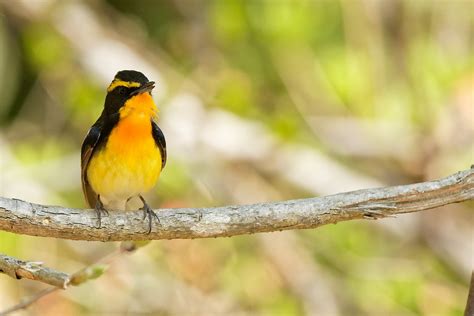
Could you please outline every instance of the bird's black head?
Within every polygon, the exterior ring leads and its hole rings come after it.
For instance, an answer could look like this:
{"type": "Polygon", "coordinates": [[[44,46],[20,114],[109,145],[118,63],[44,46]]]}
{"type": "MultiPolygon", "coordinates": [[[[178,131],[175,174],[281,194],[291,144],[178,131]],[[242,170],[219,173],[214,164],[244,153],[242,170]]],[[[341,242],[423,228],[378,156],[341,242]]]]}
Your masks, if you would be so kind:
{"type": "Polygon", "coordinates": [[[117,113],[120,108],[124,105],[127,100],[141,93],[151,93],[151,91],[154,87],[154,82],[149,80],[145,75],[140,72],[132,70],[122,70],[117,73],[107,89],[107,94],[104,107],[104,110],[109,114],[117,113]]]}
{"type": "Polygon", "coordinates": [[[120,71],[115,75],[114,80],[120,80],[126,82],[134,82],[142,84],[146,83],[149,81],[147,77],[142,73],[138,71],[130,70],[124,70],[120,71]]]}

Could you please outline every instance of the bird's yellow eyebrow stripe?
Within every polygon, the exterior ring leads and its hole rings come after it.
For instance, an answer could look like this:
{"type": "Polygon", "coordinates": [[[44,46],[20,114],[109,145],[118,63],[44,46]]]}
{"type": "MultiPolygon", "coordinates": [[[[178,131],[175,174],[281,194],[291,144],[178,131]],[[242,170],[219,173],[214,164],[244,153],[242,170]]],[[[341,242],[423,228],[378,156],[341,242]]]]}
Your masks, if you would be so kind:
{"type": "Polygon", "coordinates": [[[123,86],[128,88],[135,87],[140,87],[141,85],[140,83],[136,82],[125,81],[116,79],[112,81],[112,82],[107,89],[107,92],[110,92],[119,86],[123,86]]]}

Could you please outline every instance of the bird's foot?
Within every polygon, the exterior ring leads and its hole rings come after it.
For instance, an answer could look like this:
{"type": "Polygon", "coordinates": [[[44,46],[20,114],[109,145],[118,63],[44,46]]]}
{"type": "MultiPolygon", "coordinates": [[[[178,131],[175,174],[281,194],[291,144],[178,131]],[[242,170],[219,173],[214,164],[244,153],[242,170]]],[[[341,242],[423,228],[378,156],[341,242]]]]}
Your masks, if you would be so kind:
{"type": "Polygon", "coordinates": [[[109,212],[105,209],[103,204],[100,199],[100,195],[98,195],[97,200],[95,207],[95,210],[97,214],[98,222],[98,228],[101,228],[101,223],[102,213],[106,215],[107,217],[109,214],[109,212]]]}
{"type": "Polygon", "coordinates": [[[155,217],[159,224],[160,222],[158,215],[150,208],[150,207],[145,200],[140,194],[139,196],[143,204],[143,207],[139,209],[143,211],[144,211],[143,218],[144,221],[148,216],[148,230],[147,234],[150,234],[152,229],[152,225],[153,217],[154,219],[155,217]]]}

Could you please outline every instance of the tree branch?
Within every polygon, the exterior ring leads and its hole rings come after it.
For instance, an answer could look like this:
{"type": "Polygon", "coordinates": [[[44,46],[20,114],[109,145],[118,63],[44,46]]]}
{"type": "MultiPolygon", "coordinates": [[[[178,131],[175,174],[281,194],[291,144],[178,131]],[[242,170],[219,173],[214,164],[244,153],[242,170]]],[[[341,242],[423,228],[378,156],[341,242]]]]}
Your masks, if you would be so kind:
{"type": "Polygon", "coordinates": [[[208,208],[181,208],[156,210],[160,221],[154,223],[152,232],[147,235],[147,223],[142,219],[143,211],[110,212],[110,216],[102,218],[102,228],[97,228],[97,219],[95,211],[34,204],[15,199],[0,198],[0,229],[9,232],[38,236],[78,240],[103,241],[182,239],[216,237],[285,230],[315,228],[326,224],[355,219],[376,219],[393,216],[397,214],[421,211],[445,205],[474,199],[474,169],[468,169],[439,180],[414,184],[354,191],[322,197],[277,202],[235,206],[228,206],[208,208]]]}
{"type": "Polygon", "coordinates": [[[472,271],[471,278],[468,295],[464,316],[473,316],[474,314],[474,271],[472,271]]]}
{"type": "Polygon", "coordinates": [[[0,311],[0,316],[5,316],[18,311],[25,309],[36,302],[43,297],[48,295],[60,289],[57,287],[50,287],[39,292],[32,296],[23,299],[21,302],[14,306],[3,311],[0,311]]]}
{"type": "Polygon", "coordinates": [[[4,273],[9,276],[15,279],[19,279],[24,278],[32,280],[36,280],[56,287],[65,289],[70,281],[70,277],[68,274],[42,266],[42,263],[36,262],[30,262],[24,261],[1,254],[0,255],[0,273],[4,273]]]}
{"type": "Polygon", "coordinates": [[[38,262],[27,262],[0,254],[0,273],[3,272],[17,280],[23,277],[49,284],[55,286],[43,290],[33,295],[23,299],[21,302],[3,311],[0,311],[0,316],[8,315],[16,311],[25,309],[42,298],[61,289],[66,289],[69,285],[78,286],[90,280],[95,279],[103,274],[112,261],[121,255],[131,253],[148,244],[150,242],[144,241],[140,242],[126,241],[121,243],[120,247],[115,251],[101,258],[94,263],[87,266],[71,275],[65,273],[42,267],[38,262]],[[21,271],[19,276],[16,271],[23,270],[26,266],[27,276],[21,271]]]}

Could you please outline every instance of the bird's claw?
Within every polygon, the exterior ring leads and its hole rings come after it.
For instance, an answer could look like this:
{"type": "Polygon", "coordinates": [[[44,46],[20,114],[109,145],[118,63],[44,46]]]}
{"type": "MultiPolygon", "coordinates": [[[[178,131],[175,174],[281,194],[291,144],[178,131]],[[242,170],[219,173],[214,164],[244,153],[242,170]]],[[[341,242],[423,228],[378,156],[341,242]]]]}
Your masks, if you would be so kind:
{"type": "Polygon", "coordinates": [[[148,216],[148,229],[147,234],[150,234],[152,229],[153,218],[154,218],[160,223],[159,217],[158,216],[150,207],[146,202],[144,198],[141,195],[139,196],[143,204],[143,207],[139,209],[142,210],[144,212],[143,215],[143,220],[145,220],[148,216]]]}
{"type": "Polygon", "coordinates": [[[103,204],[100,199],[100,195],[99,195],[95,206],[95,210],[97,214],[98,220],[98,228],[101,228],[101,223],[102,213],[104,213],[107,217],[109,214],[108,210],[105,209],[103,204]]]}

